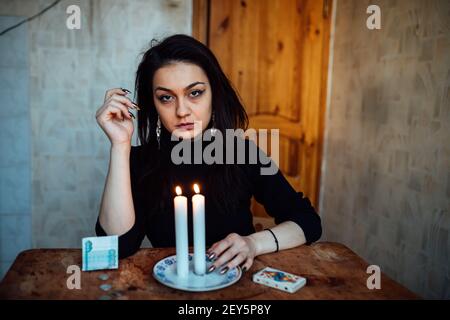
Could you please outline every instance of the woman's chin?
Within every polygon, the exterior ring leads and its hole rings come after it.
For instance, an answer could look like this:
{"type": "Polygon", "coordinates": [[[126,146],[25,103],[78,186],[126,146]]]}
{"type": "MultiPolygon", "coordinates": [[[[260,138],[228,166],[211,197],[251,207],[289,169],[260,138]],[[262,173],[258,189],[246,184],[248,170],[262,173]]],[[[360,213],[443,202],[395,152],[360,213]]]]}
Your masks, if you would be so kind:
{"type": "Polygon", "coordinates": [[[186,140],[192,139],[198,136],[202,132],[197,132],[197,134],[194,133],[196,133],[193,129],[191,130],[183,130],[177,129],[179,130],[174,130],[171,134],[179,139],[186,140]]]}

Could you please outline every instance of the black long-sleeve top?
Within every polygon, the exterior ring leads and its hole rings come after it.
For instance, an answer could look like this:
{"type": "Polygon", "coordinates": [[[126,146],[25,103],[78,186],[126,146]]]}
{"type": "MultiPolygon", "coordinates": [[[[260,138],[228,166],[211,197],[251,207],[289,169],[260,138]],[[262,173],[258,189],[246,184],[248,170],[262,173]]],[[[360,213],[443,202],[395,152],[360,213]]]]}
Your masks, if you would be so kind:
{"type": "MultiPolygon", "coordinates": [[[[183,188],[183,195],[188,196],[188,231],[189,245],[193,246],[193,228],[191,200],[193,183],[198,183],[205,198],[205,234],[207,247],[233,233],[243,236],[249,235],[255,232],[250,207],[252,195],[263,206],[268,214],[273,217],[276,225],[286,221],[292,221],[298,224],[303,231],[308,244],[318,240],[322,234],[321,220],[307,197],[303,197],[303,193],[294,190],[279,170],[273,175],[261,175],[261,167],[269,165],[258,164],[240,164],[242,179],[247,179],[249,187],[240,196],[240,201],[237,209],[232,212],[223,213],[215,201],[211,201],[215,195],[209,193],[210,187],[206,178],[211,174],[211,165],[204,164],[183,164],[170,166],[177,178],[177,184],[183,188]]],[[[146,186],[137,180],[143,175],[145,166],[142,146],[132,146],[130,154],[130,173],[132,194],[135,212],[135,223],[130,230],[119,236],[119,258],[124,258],[133,254],[138,250],[146,235],[154,247],[175,247],[175,220],[173,206],[173,197],[168,201],[165,209],[160,212],[151,212],[151,205],[152,195],[146,186]]],[[[106,236],[105,232],[97,218],[96,229],[97,236],[106,236]]],[[[155,183],[151,181],[147,183],[155,183]]]]}

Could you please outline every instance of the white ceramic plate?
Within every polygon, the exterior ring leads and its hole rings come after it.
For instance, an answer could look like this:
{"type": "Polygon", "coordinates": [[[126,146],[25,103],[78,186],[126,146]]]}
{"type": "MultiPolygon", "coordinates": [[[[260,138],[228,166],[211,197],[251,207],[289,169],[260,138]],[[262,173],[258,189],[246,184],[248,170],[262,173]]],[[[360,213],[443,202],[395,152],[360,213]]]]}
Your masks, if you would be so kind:
{"type": "MultiPolygon", "coordinates": [[[[188,291],[193,291],[198,292],[215,290],[227,287],[237,282],[241,278],[242,274],[241,268],[239,266],[228,271],[223,275],[219,274],[220,268],[219,268],[208,274],[201,276],[195,274],[194,269],[193,254],[189,254],[189,273],[186,279],[179,279],[176,272],[176,255],[170,256],[163,259],[156,263],[153,269],[153,275],[156,280],[165,285],[172,288],[188,291]]],[[[207,255],[205,255],[206,263],[206,271],[212,263],[212,262],[208,260],[207,255]]]]}

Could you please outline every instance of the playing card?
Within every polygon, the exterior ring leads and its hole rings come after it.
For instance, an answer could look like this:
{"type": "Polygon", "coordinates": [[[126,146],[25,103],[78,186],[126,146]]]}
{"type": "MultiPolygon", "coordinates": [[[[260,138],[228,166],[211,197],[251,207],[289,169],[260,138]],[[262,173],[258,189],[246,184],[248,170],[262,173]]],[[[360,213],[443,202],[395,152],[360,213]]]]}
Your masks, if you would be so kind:
{"type": "Polygon", "coordinates": [[[266,267],[253,275],[253,281],[267,286],[291,293],[295,292],[306,284],[306,279],[302,277],[286,272],[276,269],[270,267],[266,267]]]}

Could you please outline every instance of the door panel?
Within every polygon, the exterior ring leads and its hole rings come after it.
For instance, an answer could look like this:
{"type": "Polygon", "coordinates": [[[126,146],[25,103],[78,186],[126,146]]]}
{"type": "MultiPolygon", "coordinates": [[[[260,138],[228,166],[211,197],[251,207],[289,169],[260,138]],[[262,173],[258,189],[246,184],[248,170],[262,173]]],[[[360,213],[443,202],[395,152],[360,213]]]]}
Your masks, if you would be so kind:
{"type": "MultiPolygon", "coordinates": [[[[264,0],[196,0],[194,4],[194,22],[194,36],[206,43],[216,55],[223,69],[237,90],[249,116],[250,128],[261,129],[279,129],[279,167],[294,188],[308,196],[317,208],[319,186],[326,85],[330,20],[328,16],[330,9],[330,2],[326,0],[280,0],[276,1],[264,0]]],[[[252,209],[255,216],[267,216],[262,207],[254,202],[252,209]]]]}

